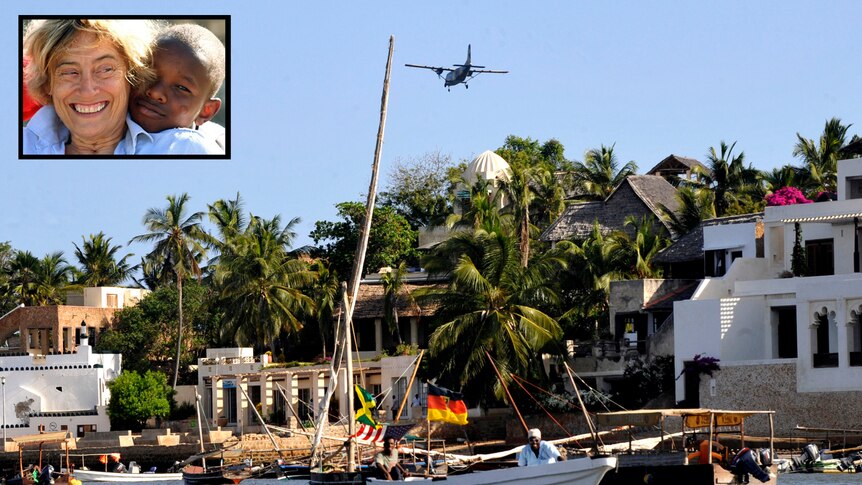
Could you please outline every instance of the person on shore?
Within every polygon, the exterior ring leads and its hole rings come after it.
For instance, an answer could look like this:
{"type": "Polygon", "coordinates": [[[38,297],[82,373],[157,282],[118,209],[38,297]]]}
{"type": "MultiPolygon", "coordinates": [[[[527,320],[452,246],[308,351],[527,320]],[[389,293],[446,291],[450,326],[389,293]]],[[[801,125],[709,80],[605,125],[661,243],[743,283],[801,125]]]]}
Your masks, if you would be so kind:
{"type": "Polygon", "coordinates": [[[396,439],[387,435],[384,439],[384,446],[383,450],[375,455],[374,460],[377,478],[384,480],[402,480],[410,474],[400,465],[396,439]]]}
{"type": "Polygon", "coordinates": [[[730,465],[731,471],[736,475],[742,476],[742,482],[747,483],[748,481],[746,475],[750,474],[759,480],[764,483],[768,482],[771,478],[774,478],[774,474],[763,469],[757,460],[754,451],[746,447],[740,450],[733,459],[730,465]]]}
{"type": "Polygon", "coordinates": [[[541,430],[534,428],[528,431],[528,445],[524,447],[519,455],[518,466],[533,466],[553,463],[566,460],[566,456],[560,452],[554,444],[541,440],[541,430]]]}
{"type": "Polygon", "coordinates": [[[415,418],[422,416],[422,408],[420,396],[417,392],[413,398],[411,404],[412,413],[412,417],[415,418]]]}

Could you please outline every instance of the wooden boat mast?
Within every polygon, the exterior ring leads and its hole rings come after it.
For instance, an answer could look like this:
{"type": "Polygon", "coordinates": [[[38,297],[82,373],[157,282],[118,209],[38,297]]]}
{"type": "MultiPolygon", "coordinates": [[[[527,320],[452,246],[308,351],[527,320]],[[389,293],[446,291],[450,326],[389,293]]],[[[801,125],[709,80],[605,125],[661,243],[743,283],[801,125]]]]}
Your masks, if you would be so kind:
{"type": "MultiPolygon", "coordinates": [[[[391,67],[394,48],[394,36],[390,36],[388,56],[386,66],[380,112],[380,118],[370,183],[367,196],[365,217],[361,228],[351,274],[349,291],[346,295],[344,345],[343,353],[347,361],[346,381],[348,389],[346,390],[349,414],[353,412],[354,393],[353,389],[352,344],[351,333],[353,312],[358,294],[370,234],[377,189],[380,159],[382,154],[386,117],[388,106],[389,90],[391,67]]],[[[355,423],[352,415],[348,420],[348,432],[351,437],[348,441],[348,472],[355,471],[355,442],[352,437],[355,433],[355,423]]],[[[318,446],[326,411],[328,407],[328,401],[331,397],[331,392],[326,392],[325,401],[319,409],[322,415],[313,444],[313,451],[318,446]]]]}
{"type": "MultiPolygon", "coordinates": [[[[348,368],[347,375],[348,412],[352,413],[354,400],[352,366],[352,342],[351,338],[352,318],[360,284],[370,235],[376,196],[380,161],[382,153],[389,94],[389,89],[392,59],[394,50],[394,36],[390,36],[389,45],[381,103],[378,131],[374,157],[366,204],[366,212],[359,238],[350,283],[346,323],[348,330],[345,334],[347,364],[348,368]]],[[[355,453],[355,442],[351,439],[348,445],[348,471],[354,471],[355,453]]],[[[352,415],[348,421],[350,437],[355,433],[355,423],[352,415]]]]}

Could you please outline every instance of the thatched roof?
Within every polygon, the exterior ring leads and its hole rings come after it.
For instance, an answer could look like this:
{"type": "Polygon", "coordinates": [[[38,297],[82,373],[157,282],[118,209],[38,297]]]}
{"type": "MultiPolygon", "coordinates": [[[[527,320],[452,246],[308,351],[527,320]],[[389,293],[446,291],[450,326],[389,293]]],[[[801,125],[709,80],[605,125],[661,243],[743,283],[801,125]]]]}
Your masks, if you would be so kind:
{"type": "Polygon", "coordinates": [[[858,138],[846,146],[842,152],[842,153],[852,155],[862,155],[862,138],[858,138]]]}
{"type": "Polygon", "coordinates": [[[699,260],[703,258],[704,250],[703,228],[709,226],[757,222],[763,219],[763,213],[755,213],[751,214],[747,214],[715,218],[703,221],[698,227],[686,234],[680,237],[670,246],[659,252],[653,260],[655,262],[665,264],[699,260]]]}
{"type": "Polygon", "coordinates": [[[660,207],[664,205],[673,211],[678,208],[679,203],[676,197],[676,189],[662,177],[653,175],[635,175],[628,177],[616,187],[612,193],[603,201],[585,202],[575,203],[568,206],[557,220],[552,223],[539,238],[543,241],[554,242],[564,240],[573,240],[587,238],[592,230],[594,222],[598,222],[601,232],[607,234],[616,230],[625,230],[625,220],[628,215],[639,217],[644,214],[652,214],[671,233],[669,226],[662,216],[663,212],[660,207]]]}
{"type": "MultiPolygon", "coordinates": [[[[360,286],[354,311],[353,319],[384,318],[384,288],[382,284],[375,282],[371,283],[363,282],[360,286]]],[[[411,294],[420,288],[437,287],[445,287],[443,283],[436,282],[423,284],[404,284],[402,295],[397,304],[398,317],[413,317],[434,315],[439,306],[435,304],[426,304],[421,307],[411,298],[406,295],[411,294]]]]}
{"type": "Polygon", "coordinates": [[[671,154],[647,172],[647,175],[656,175],[669,172],[687,172],[693,170],[695,167],[699,167],[704,170],[708,170],[707,167],[697,160],[695,159],[671,154]]]}
{"type": "Polygon", "coordinates": [[[658,291],[651,296],[649,300],[643,304],[643,309],[652,311],[665,310],[673,310],[673,302],[678,301],[689,300],[694,294],[700,284],[700,280],[691,280],[679,286],[673,287],[668,291],[658,291]]]}

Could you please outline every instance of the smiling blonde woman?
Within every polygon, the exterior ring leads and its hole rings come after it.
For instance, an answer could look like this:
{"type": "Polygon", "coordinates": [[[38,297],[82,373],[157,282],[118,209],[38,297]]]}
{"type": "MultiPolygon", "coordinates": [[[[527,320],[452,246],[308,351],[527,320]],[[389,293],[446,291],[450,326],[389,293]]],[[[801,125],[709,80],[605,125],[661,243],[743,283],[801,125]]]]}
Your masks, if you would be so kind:
{"type": "Polygon", "coordinates": [[[222,150],[215,142],[193,132],[179,132],[172,130],[162,133],[149,134],[128,116],[128,104],[131,91],[155,81],[155,73],[149,66],[152,42],[158,26],[154,21],[142,19],[50,19],[31,21],[26,30],[24,40],[24,55],[30,59],[24,75],[29,94],[43,105],[24,128],[22,152],[26,154],[57,155],[204,154],[222,154],[222,150]]]}

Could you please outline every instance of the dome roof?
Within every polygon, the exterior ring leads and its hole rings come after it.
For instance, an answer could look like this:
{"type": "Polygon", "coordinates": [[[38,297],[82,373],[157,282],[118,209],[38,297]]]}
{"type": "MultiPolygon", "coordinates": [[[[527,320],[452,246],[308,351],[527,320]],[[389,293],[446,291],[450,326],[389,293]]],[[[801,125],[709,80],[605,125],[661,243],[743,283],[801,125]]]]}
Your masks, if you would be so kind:
{"type": "Polygon", "coordinates": [[[481,177],[484,180],[492,180],[496,179],[508,181],[510,177],[509,176],[511,170],[509,164],[501,157],[492,151],[487,150],[476,157],[468,166],[464,173],[464,179],[472,185],[481,177]]]}

